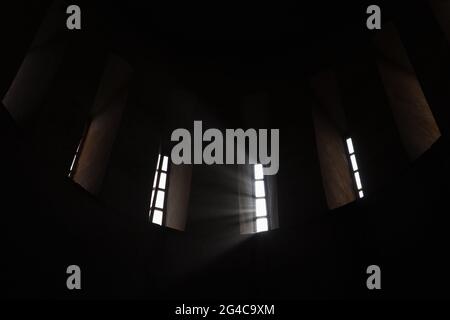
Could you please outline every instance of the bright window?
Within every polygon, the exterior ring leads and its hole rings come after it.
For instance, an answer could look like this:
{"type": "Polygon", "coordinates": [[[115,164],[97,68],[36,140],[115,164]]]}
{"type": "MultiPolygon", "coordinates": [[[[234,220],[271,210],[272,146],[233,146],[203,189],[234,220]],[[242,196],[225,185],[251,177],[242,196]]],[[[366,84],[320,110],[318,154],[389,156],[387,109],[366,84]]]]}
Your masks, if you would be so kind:
{"type": "Polygon", "coordinates": [[[88,121],[85,126],[82,136],[79,142],[75,153],[71,163],[68,175],[69,178],[73,178],[74,175],[78,164],[79,159],[81,154],[82,146],[86,137],[87,133],[88,130],[90,125],[90,121],[88,121]]]}
{"type": "Polygon", "coordinates": [[[264,218],[260,218],[256,219],[256,232],[261,232],[268,231],[268,222],[267,217],[262,217],[264,218]]]}
{"type": "Polygon", "coordinates": [[[153,224],[163,225],[164,216],[165,210],[165,198],[167,187],[168,163],[168,157],[164,156],[158,155],[158,157],[156,169],[152,187],[149,216],[149,217],[153,224]]]}
{"type": "Polygon", "coordinates": [[[359,198],[363,198],[364,194],[360,175],[359,168],[357,163],[355,151],[353,143],[352,138],[347,138],[346,141],[349,156],[352,168],[353,176],[354,174],[354,179],[359,198]]]}
{"type": "Polygon", "coordinates": [[[153,222],[155,224],[162,225],[163,213],[161,210],[155,209],[153,213],[152,223],[153,222]]]}
{"type": "Polygon", "coordinates": [[[258,180],[256,181],[255,182],[255,195],[257,198],[261,197],[265,197],[265,191],[264,184],[264,180],[258,180]]]}
{"type": "Polygon", "coordinates": [[[75,172],[77,164],[81,151],[81,146],[83,142],[84,138],[82,138],[79,143],[76,150],[75,154],[71,163],[71,164],[68,175],[69,178],[72,178],[75,172]]]}
{"type": "Polygon", "coordinates": [[[266,200],[263,198],[261,199],[256,199],[256,217],[263,217],[267,216],[266,204],[266,200]]]}
{"type": "Polygon", "coordinates": [[[269,231],[269,224],[267,212],[267,208],[265,186],[264,175],[263,170],[263,166],[260,164],[256,164],[254,167],[254,187],[255,209],[255,231],[260,232],[269,231]]]}

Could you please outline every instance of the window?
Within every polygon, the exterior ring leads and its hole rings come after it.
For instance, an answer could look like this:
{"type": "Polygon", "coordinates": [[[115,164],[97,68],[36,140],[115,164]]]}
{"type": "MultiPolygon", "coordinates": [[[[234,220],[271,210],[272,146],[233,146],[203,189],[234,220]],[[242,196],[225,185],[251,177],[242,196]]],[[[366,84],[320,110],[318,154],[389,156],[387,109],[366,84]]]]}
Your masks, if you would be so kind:
{"type": "Polygon", "coordinates": [[[269,223],[268,219],[266,197],[265,188],[265,184],[263,170],[263,166],[260,164],[255,164],[254,167],[254,187],[255,209],[255,232],[261,232],[268,231],[269,227],[269,223]]]}
{"type": "Polygon", "coordinates": [[[164,220],[165,206],[167,186],[168,164],[168,156],[162,156],[159,153],[158,157],[152,189],[150,205],[149,218],[152,223],[160,225],[163,225],[164,220]]]}
{"type": "MultiPolygon", "coordinates": [[[[249,235],[274,230],[279,227],[278,220],[278,198],[277,181],[275,175],[264,175],[264,166],[258,163],[238,166],[237,170],[238,174],[238,179],[236,179],[238,195],[239,223],[240,233],[249,235]]],[[[170,217],[170,213],[167,215],[170,217]]]]}
{"type": "Polygon", "coordinates": [[[74,175],[76,170],[81,153],[85,139],[86,139],[87,134],[90,124],[90,120],[88,120],[85,125],[83,131],[82,135],[79,142],[75,153],[71,163],[68,175],[69,178],[73,178],[74,175]]]}
{"type": "Polygon", "coordinates": [[[360,174],[358,164],[357,166],[357,161],[354,148],[353,142],[351,138],[347,138],[346,141],[350,161],[354,178],[356,189],[357,189],[359,198],[363,198],[364,196],[363,188],[362,186],[360,174]]]}
{"type": "Polygon", "coordinates": [[[72,178],[75,172],[76,164],[77,164],[81,149],[82,140],[81,139],[78,145],[74,156],[69,170],[68,177],[71,178],[72,178]]]}

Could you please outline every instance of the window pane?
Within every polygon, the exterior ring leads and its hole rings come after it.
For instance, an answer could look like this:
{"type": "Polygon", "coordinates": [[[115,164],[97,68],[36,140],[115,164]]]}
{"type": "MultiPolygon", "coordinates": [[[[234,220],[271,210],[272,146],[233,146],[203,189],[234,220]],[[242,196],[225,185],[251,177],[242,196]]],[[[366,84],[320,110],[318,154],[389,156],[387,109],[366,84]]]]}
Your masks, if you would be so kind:
{"type": "Polygon", "coordinates": [[[71,164],[69,172],[69,177],[72,172],[74,168],[76,161],[79,156],[81,144],[82,144],[82,140],[81,139],[78,145],[74,156],[71,164]]]}
{"type": "Polygon", "coordinates": [[[155,173],[153,185],[153,188],[156,188],[157,179],[158,173],[158,171],[155,172],[155,173]]]}
{"type": "Polygon", "coordinates": [[[164,189],[165,189],[166,185],[166,173],[161,173],[160,176],[159,184],[159,188],[164,189]]]}
{"type": "Polygon", "coordinates": [[[162,155],[158,154],[158,157],[156,169],[157,171],[159,168],[160,162],[160,158],[161,156],[162,155]]]}
{"type": "Polygon", "coordinates": [[[360,178],[359,172],[355,172],[355,174],[354,174],[357,187],[358,190],[362,189],[362,186],[360,178]]]}
{"type": "Polygon", "coordinates": [[[353,139],[349,138],[346,140],[349,153],[349,154],[353,154],[354,152],[354,150],[352,140],[353,139]]]}
{"type": "Polygon", "coordinates": [[[256,232],[261,232],[268,231],[268,222],[267,218],[258,218],[256,221],[256,232]]]}
{"type": "Polygon", "coordinates": [[[165,192],[160,190],[158,190],[157,193],[155,205],[155,207],[162,209],[164,208],[164,202],[165,192]]]}
{"type": "Polygon", "coordinates": [[[356,161],[356,157],[355,155],[351,155],[350,157],[353,170],[353,171],[357,171],[358,169],[357,163],[356,161]]]}
{"type": "Polygon", "coordinates": [[[153,202],[155,190],[153,188],[151,195],[151,197],[150,208],[153,204],[153,202]]]}
{"type": "Polygon", "coordinates": [[[162,169],[163,171],[167,171],[168,163],[168,158],[167,156],[163,156],[162,169]]]}
{"type": "Polygon", "coordinates": [[[359,192],[359,198],[363,198],[364,196],[364,194],[362,190],[360,191],[359,192]]]}
{"type": "Polygon", "coordinates": [[[258,180],[259,180],[264,178],[263,170],[263,166],[260,164],[256,164],[254,167],[254,171],[255,179],[258,180]]]}
{"type": "Polygon", "coordinates": [[[262,199],[256,199],[256,216],[259,217],[263,217],[267,216],[266,201],[263,197],[262,199]]]}
{"type": "Polygon", "coordinates": [[[255,196],[258,197],[263,197],[265,196],[265,192],[264,181],[262,180],[258,180],[260,181],[255,181],[255,196]]]}
{"type": "Polygon", "coordinates": [[[160,210],[155,209],[153,215],[153,217],[152,222],[159,225],[162,225],[163,216],[163,212],[160,210]]]}
{"type": "Polygon", "coordinates": [[[69,172],[72,172],[77,158],[77,154],[75,154],[72,161],[69,172]]]}

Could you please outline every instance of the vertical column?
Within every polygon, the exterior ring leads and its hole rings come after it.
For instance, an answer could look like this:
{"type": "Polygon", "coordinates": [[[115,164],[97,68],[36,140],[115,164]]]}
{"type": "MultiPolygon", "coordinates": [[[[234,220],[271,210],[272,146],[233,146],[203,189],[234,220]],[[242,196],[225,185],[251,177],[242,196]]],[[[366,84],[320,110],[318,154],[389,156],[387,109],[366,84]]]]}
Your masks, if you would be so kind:
{"type": "Polygon", "coordinates": [[[323,185],[327,200],[328,208],[333,209],[339,207],[355,200],[356,198],[349,166],[347,159],[344,141],[347,130],[345,115],[342,108],[338,85],[335,75],[332,71],[328,71],[316,75],[311,82],[313,90],[318,101],[313,107],[313,114],[316,142],[322,177],[323,185]]]}
{"type": "Polygon", "coordinates": [[[121,121],[123,110],[127,104],[128,88],[131,77],[131,67],[124,61],[115,55],[111,55],[103,75],[95,100],[92,112],[92,119],[84,139],[83,146],[78,160],[73,179],[91,193],[98,194],[102,185],[103,178],[105,174],[113,144],[121,121]]]}
{"type": "Polygon", "coordinates": [[[187,219],[188,207],[190,195],[192,171],[192,165],[171,165],[171,170],[169,176],[169,190],[168,190],[166,226],[175,229],[182,231],[185,230],[187,219]]]}
{"type": "MultiPolygon", "coordinates": [[[[184,231],[188,221],[188,212],[190,200],[192,183],[193,165],[186,164],[178,165],[170,164],[171,171],[169,175],[169,185],[167,207],[167,214],[166,225],[171,228],[184,231]]],[[[180,128],[184,128],[188,129],[192,128],[194,121],[194,111],[198,103],[197,97],[189,91],[171,88],[169,95],[167,96],[168,100],[165,111],[166,124],[167,128],[163,129],[162,139],[161,143],[169,156],[174,143],[170,141],[173,130],[180,128]],[[172,116],[176,114],[179,116],[172,116]]],[[[170,87],[173,85],[169,82],[166,82],[170,87]]]]}
{"type": "Polygon", "coordinates": [[[440,136],[440,132],[421,87],[416,77],[415,71],[411,65],[396,29],[392,23],[384,26],[380,33],[378,33],[375,39],[376,59],[381,78],[398,128],[401,139],[410,159],[414,160],[429,148],[440,136]]]}
{"type": "Polygon", "coordinates": [[[306,87],[303,82],[281,81],[275,85],[271,99],[273,114],[271,114],[271,127],[280,128],[280,166],[277,178],[279,224],[280,228],[303,226],[312,219],[317,219],[318,215],[323,214],[328,210],[326,196],[323,188],[320,164],[317,147],[315,140],[314,125],[311,110],[313,103],[311,94],[300,89],[306,87]]]}
{"type": "Polygon", "coordinates": [[[339,70],[339,83],[341,87],[343,103],[349,130],[348,134],[352,139],[355,149],[358,153],[358,166],[365,194],[369,194],[379,187],[388,183],[391,178],[396,176],[400,170],[404,168],[408,162],[407,156],[405,152],[383,87],[371,49],[367,44],[349,53],[349,61],[341,66],[339,70]]]}

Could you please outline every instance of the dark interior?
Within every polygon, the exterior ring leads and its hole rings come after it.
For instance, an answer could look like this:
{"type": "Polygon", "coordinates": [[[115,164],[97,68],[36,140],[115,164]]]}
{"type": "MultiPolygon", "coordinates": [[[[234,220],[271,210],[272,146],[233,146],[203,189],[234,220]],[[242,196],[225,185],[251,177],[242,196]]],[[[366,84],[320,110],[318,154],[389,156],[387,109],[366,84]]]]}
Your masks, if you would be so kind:
{"type": "Polygon", "coordinates": [[[449,298],[448,251],[450,220],[447,207],[450,172],[449,136],[450,74],[450,44],[428,1],[378,1],[383,10],[383,24],[394,23],[442,136],[415,160],[411,160],[404,148],[377,65],[373,41],[378,32],[365,29],[367,1],[351,2],[316,1],[252,6],[217,4],[156,4],[131,0],[121,3],[77,1],[82,10],[82,29],[77,31],[45,29],[39,36],[37,31],[45,19],[65,24],[65,1],[14,2],[1,4],[2,32],[0,94],[4,97],[36,38],[53,35],[33,49],[46,51],[48,65],[32,64],[41,76],[25,84],[40,93],[33,111],[15,119],[2,103],[0,120],[1,172],[2,182],[0,208],[6,241],[2,241],[3,295],[8,298],[60,298],[64,299],[131,298],[165,300],[182,299],[370,299],[449,298]],[[179,231],[154,225],[148,221],[148,203],[160,141],[167,141],[175,128],[192,128],[194,120],[202,120],[205,128],[280,128],[280,168],[277,178],[279,228],[259,234],[241,235],[239,229],[237,178],[235,165],[193,165],[186,231],[179,231]],[[330,211],[325,195],[311,109],[319,100],[309,82],[316,75],[329,69],[335,73],[346,120],[346,130],[357,141],[358,161],[364,175],[365,197],[330,211]],[[111,53],[126,61],[133,70],[126,103],[98,194],[93,195],[66,176],[89,114],[108,58],[111,53]],[[83,290],[68,291],[66,287],[66,268],[73,263],[82,267],[83,290]],[[366,268],[373,263],[382,269],[382,290],[366,290],[366,268]]]}

